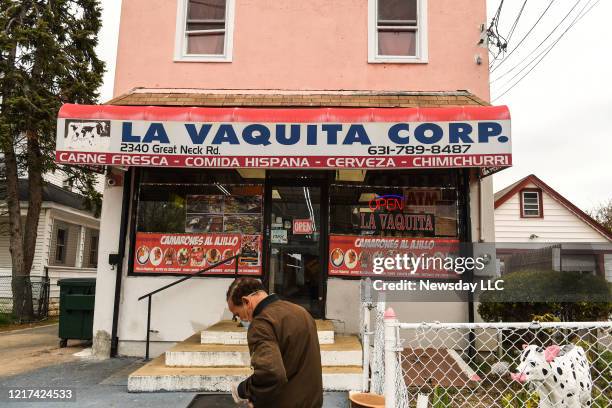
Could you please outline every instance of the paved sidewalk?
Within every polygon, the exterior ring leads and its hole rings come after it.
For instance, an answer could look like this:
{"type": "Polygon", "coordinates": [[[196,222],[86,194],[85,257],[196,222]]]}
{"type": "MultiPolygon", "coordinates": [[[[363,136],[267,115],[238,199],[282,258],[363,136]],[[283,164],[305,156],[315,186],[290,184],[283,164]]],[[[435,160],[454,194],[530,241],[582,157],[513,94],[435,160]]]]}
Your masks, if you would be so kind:
{"type": "Polygon", "coordinates": [[[0,332],[0,378],[33,370],[38,368],[65,362],[78,360],[73,354],[83,349],[86,344],[73,340],[69,341],[69,347],[59,349],[58,324],[0,332]]]}
{"type": "MultiPolygon", "coordinates": [[[[0,406],[41,408],[41,406],[58,407],[137,407],[164,408],[168,407],[179,408],[187,407],[197,393],[127,393],[127,376],[145,363],[141,359],[127,358],[117,358],[104,360],[87,360],[73,361],[41,368],[13,376],[0,378],[0,406]],[[77,394],[75,403],[67,402],[44,403],[38,402],[7,402],[7,389],[16,388],[26,389],[39,387],[62,389],[70,388],[77,394]]],[[[343,408],[348,406],[346,393],[326,393],[324,408],[343,408]]],[[[214,398],[206,398],[206,406],[222,408],[235,406],[228,395],[220,395],[214,398]]]]}

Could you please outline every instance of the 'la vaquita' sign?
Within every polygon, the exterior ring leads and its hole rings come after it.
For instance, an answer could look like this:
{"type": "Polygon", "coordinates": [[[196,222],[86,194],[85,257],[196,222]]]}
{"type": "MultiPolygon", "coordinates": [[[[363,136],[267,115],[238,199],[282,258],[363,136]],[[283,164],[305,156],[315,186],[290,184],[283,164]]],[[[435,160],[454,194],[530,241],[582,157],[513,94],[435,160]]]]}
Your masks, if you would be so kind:
{"type": "Polygon", "coordinates": [[[173,108],[63,105],[58,118],[56,156],[58,162],[72,164],[225,168],[391,168],[446,167],[506,167],[511,165],[511,142],[509,113],[505,107],[349,109],[281,109],[173,108]]]}

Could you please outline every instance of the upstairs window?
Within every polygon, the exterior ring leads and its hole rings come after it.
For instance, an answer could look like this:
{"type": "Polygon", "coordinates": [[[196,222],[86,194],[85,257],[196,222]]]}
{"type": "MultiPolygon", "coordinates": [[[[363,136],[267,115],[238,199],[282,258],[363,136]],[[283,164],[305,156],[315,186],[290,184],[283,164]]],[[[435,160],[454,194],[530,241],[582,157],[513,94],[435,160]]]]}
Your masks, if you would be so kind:
{"type": "Polygon", "coordinates": [[[179,9],[177,15],[177,31],[175,61],[196,61],[227,62],[231,61],[232,47],[233,21],[234,0],[179,0],[179,9]]]}
{"type": "Polygon", "coordinates": [[[541,190],[535,189],[526,189],[521,191],[520,195],[521,201],[521,217],[526,218],[542,218],[543,214],[542,199],[541,190]]]}
{"type": "Polygon", "coordinates": [[[426,8],[427,0],[369,0],[369,62],[394,63],[422,63],[427,62],[427,36],[426,27],[427,17],[426,8]]]}

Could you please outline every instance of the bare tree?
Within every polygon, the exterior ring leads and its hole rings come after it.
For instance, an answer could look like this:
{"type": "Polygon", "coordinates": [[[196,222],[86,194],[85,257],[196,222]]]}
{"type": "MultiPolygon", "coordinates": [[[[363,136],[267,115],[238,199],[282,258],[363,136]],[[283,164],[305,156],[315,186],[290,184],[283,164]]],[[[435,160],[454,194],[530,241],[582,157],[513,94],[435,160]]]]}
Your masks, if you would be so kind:
{"type": "Polygon", "coordinates": [[[593,209],[587,212],[593,218],[605,228],[612,233],[612,198],[605,203],[600,205],[593,209]]]}

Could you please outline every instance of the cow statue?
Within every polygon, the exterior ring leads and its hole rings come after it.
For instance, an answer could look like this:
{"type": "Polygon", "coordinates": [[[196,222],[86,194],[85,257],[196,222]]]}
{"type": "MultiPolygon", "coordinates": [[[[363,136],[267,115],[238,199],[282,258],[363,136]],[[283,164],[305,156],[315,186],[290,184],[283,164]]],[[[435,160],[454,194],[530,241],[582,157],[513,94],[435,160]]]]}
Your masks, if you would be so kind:
{"type": "Polygon", "coordinates": [[[544,348],[533,345],[524,345],[516,373],[511,373],[511,378],[523,384],[529,384],[539,395],[540,399],[539,408],[578,408],[591,406],[591,392],[593,384],[591,377],[589,364],[582,346],[566,345],[562,347],[555,345],[544,348]]]}

